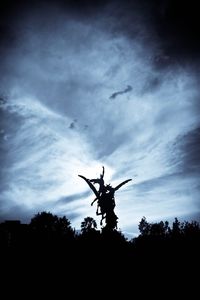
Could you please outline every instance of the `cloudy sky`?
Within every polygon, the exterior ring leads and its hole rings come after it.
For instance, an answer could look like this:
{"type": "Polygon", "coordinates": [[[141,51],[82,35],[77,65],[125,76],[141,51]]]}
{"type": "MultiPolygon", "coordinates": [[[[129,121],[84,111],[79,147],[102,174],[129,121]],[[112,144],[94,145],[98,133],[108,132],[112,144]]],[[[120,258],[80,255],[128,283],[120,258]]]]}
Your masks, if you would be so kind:
{"type": "Polygon", "coordinates": [[[1,171],[0,220],[11,219],[20,219],[24,222],[29,222],[31,217],[39,211],[50,211],[60,216],[65,215],[70,219],[73,227],[80,228],[81,221],[87,216],[94,217],[99,225],[100,218],[95,215],[95,207],[90,206],[94,196],[86,184],[77,174],[82,174],[89,178],[98,178],[105,165],[105,181],[113,186],[130,177],[133,180],[116,192],[116,213],[119,218],[119,228],[128,234],[136,234],[139,220],[145,215],[148,221],[172,220],[176,217],[186,220],[199,219],[200,213],[200,170],[200,117],[199,80],[200,58],[200,26],[194,0],[190,1],[189,6],[182,1],[159,0],[149,1],[78,1],[36,1],[31,5],[24,1],[8,1],[9,5],[1,5],[0,32],[0,60],[1,70],[0,93],[0,157],[1,171]]]}

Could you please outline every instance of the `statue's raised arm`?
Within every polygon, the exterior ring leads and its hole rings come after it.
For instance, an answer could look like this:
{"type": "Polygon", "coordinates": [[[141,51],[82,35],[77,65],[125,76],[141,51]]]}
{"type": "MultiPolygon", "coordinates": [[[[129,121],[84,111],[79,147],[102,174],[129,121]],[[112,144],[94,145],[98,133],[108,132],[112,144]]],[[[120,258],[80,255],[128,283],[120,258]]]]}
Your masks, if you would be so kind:
{"type": "Polygon", "coordinates": [[[77,175],[80,177],[85,180],[94,193],[97,198],[99,199],[99,194],[95,187],[91,182],[90,180],[85,177],[81,175],[77,175]]]}
{"type": "Polygon", "coordinates": [[[122,186],[132,180],[133,179],[129,179],[127,180],[126,180],[121,183],[114,188],[115,191],[122,187],[122,186]]]}
{"type": "Polygon", "coordinates": [[[105,170],[104,166],[102,166],[103,171],[102,172],[102,176],[101,174],[102,178],[104,178],[105,170]]]}
{"type": "Polygon", "coordinates": [[[104,180],[103,180],[105,172],[105,169],[103,165],[102,170],[103,168],[102,174],[100,174],[100,178],[92,179],[90,179],[90,182],[94,183],[98,183],[100,185],[104,185],[104,180]]]}

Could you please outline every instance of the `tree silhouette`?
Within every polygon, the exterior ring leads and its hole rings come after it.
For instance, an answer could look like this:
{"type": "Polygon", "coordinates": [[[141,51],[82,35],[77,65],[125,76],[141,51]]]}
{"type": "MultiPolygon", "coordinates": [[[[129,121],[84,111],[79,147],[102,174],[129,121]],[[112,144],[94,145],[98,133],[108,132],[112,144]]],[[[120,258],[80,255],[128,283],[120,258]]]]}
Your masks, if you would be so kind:
{"type": "Polygon", "coordinates": [[[64,235],[70,232],[74,232],[74,231],[71,226],[71,222],[64,216],[61,218],[62,217],[58,218],[56,226],[56,230],[62,235],[64,235]]]}
{"type": "Polygon", "coordinates": [[[47,231],[55,232],[58,222],[58,217],[49,212],[40,212],[42,213],[37,213],[31,220],[30,225],[33,230],[36,230],[42,232],[49,232],[47,231]]]}
{"type": "Polygon", "coordinates": [[[138,226],[138,228],[140,232],[141,235],[144,236],[149,235],[150,233],[150,225],[147,221],[145,217],[143,217],[140,222],[138,226]]]}
{"type": "Polygon", "coordinates": [[[64,216],[59,218],[59,217],[49,212],[42,212],[37,214],[31,219],[30,226],[35,238],[41,240],[41,242],[47,241],[56,243],[65,241],[73,239],[75,234],[73,229],[72,229],[70,221],[64,216]]]}
{"type": "Polygon", "coordinates": [[[172,229],[171,234],[174,236],[179,236],[181,234],[182,228],[181,228],[182,226],[179,220],[177,219],[179,218],[175,218],[175,220],[172,225],[172,229]]]}
{"type": "Polygon", "coordinates": [[[185,223],[184,221],[184,234],[187,236],[193,237],[196,236],[200,236],[200,224],[196,221],[192,221],[191,223],[186,221],[185,223]]]}
{"type": "Polygon", "coordinates": [[[138,226],[141,236],[164,236],[170,233],[171,231],[170,226],[169,228],[169,223],[168,221],[162,222],[164,221],[161,221],[157,223],[148,223],[145,217],[143,217],[140,222],[138,226]]]}
{"type": "MultiPolygon", "coordinates": [[[[27,265],[31,270],[39,264],[43,267],[45,276],[52,276],[53,273],[56,278],[61,272],[57,269],[61,267],[68,271],[69,266],[72,261],[72,273],[74,269],[80,273],[84,270],[84,277],[90,278],[94,265],[102,269],[104,272],[103,276],[107,276],[109,286],[111,277],[120,274],[119,270],[123,269],[122,276],[126,273],[125,266],[129,266],[130,270],[134,270],[137,275],[144,276],[144,269],[156,270],[156,274],[164,274],[165,270],[173,270],[175,277],[180,266],[195,266],[198,272],[197,262],[199,261],[200,243],[200,225],[196,221],[188,222],[180,222],[176,217],[170,228],[168,221],[163,221],[152,223],[148,222],[144,216],[139,224],[140,235],[129,242],[120,230],[110,230],[105,226],[101,231],[97,230],[97,225],[95,220],[91,217],[84,218],[81,224],[81,234],[76,235],[72,228],[69,220],[65,217],[59,217],[49,212],[40,212],[32,218],[30,224],[21,224],[19,220],[7,222],[0,224],[0,235],[1,249],[5,254],[1,257],[6,257],[8,262],[13,260],[19,263],[19,271],[21,267],[21,262],[26,256],[30,258],[27,265]],[[52,265],[56,271],[52,273],[52,265]]],[[[96,283],[96,277],[94,279],[96,283]]]]}
{"type": "Polygon", "coordinates": [[[81,224],[81,231],[83,234],[91,232],[96,230],[97,228],[97,224],[95,220],[91,217],[88,217],[84,218],[84,219],[81,224]]]}

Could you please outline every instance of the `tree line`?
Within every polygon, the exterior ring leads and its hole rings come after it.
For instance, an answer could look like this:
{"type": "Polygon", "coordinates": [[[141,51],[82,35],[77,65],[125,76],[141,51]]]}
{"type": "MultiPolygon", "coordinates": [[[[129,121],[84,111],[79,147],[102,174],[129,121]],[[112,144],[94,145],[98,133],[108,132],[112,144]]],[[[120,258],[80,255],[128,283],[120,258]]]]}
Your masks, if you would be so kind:
{"type": "Polygon", "coordinates": [[[73,293],[78,290],[77,282],[81,283],[87,291],[88,295],[92,286],[103,290],[107,289],[112,292],[120,290],[124,293],[127,289],[127,282],[129,282],[129,290],[142,286],[141,292],[149,285],[154,290],[158,291],[161,285],[164,290],[172,287],[174,283],[177,288],[179,278],[183,286],[184,280],[188,286],[189,279],[194,283],[199,269],[200,237],[200,224],[195,221],[180,222],[176,217],[171,225],[166,221],[150,223],[144,216],[138,224],[139,235],[128,240],[120,230],[109,230],[105,227],[98,231],[96,221],[90,217],[86,217],[81,224],[81,228],[79,232],[72,227],[69,219],[65,217],[59,217],[49,212],[44,211],[36,214],[31,220],[29,224],[23,224],[19,221],[6,221],[0,224],[1,267],[4,263],[5,268],[2,274],[9,274],[9,283],[11,274],[14,282],[19,279],[29,283],[31,276],[33,285],[40,286],[40,282],[48,281],[48,291],[56,284],[58,288],[65,287],[68,291],[73,285],[73,293]],[[19,278],[19,273],[24,274],[19,278]]]}
{"type": "Polygon", "coordinates": [[[129,240],[125,236],[121,231],[116,229],[112,230],[108,230],[102,227],[101,230],[98,230],[96,221],[91,217],[86,217],[81,223],[81,228],[79,233],[73,228],[72,228],[70,220],[64,216],[60,217],[49,212],[42,211],[44,212],[37,213],[31,220],[29,224],[23,224],[19,221],[5,221],[0,224],[0,240],[2,247],[7,248],[26,246],[36,247],[38,245],[41,247],[45,247],[45,245],[55,247],[69,247],[78,243],[86,244],[97,243],[116,243],[122,244],[136,249],[142,243],[154,244],[159,242],[160,244],[164,242],[166,243],[186,241],[194,242],[200,240],[200,224],[196,221],[188,221],[180,222],[176,217],[170,226],[168,221],[163,221],[151,223],[144,217],[141,220],[138,225],[139,235],[129,240]]]}

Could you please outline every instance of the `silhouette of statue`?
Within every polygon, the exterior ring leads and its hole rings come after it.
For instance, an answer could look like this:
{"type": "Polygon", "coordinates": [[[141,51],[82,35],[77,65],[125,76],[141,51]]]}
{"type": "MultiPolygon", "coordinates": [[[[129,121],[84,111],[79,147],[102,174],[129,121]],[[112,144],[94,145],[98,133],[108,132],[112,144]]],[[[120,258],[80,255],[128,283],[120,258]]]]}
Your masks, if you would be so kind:
{"type": "Polygon", "coordinates": [[[118,217],[116,215],[114,211],[115,205],[115,199],[114,195],[117,190],[123,186],[123,185],[132,180],[132,179],[125,180],[114,188],[109,184],[108,185],[104,185],[104,175],[105,171],[103,166],[103,171],[99,178],[95,179],[88,179],[81,175],[77,175],[80,177],[85,180],[94,193],[96,197],[92,202],[91,204],[92,206],[95,201],[97,201],[97,208],[96,213],[97,215],[101,215],[102,217],[100,224],[102,225],[103,218],[104,219],[105,219],[106,226],[105,227],[110,230],[117,228],[117,221],[118,217]],[[99,184],[99,189],[98,192],[94,185],[95,183],[99,184]]]}
{"type": "MultiPolygon", "coordinates": [[[[101,175],[100,173],[100,178],[98,179],[99,178],[95,179],[90,179],[90,182],[95,183],[93,184],[97,183],[99,184],[99,188],[98,192],[99,196],[101,196],[103,192],[105,187],[104,186],[104,181],[103,177],[104,179],[105,169],[103,165],[102,169],[103,167],[103,171],[101,175]]],[[[92,206],[94,202],[98,200],[97,196],[92,202],[91,204],[92,206]]]]}

